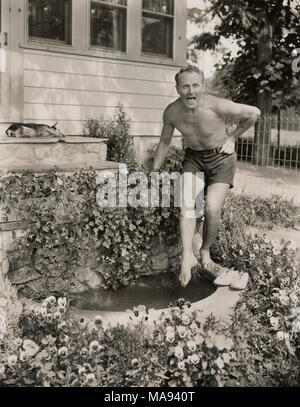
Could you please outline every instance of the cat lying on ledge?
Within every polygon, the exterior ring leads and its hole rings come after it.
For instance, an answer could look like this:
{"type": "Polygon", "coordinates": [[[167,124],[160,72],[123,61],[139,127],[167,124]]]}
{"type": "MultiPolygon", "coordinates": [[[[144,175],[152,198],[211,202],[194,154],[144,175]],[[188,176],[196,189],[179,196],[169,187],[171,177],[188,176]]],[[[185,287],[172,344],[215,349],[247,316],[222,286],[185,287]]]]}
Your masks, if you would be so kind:
{"type": "Polygon", "coordinates": [[[57,137],[61,139],[65,137],[63,133],[58,129],[56,128],[57,122],[52,126],[47,125],[43,124],[33,123],[13,123],[6,131],[7,136],[12,137],[24,138],[43,137],[57,137]]]}

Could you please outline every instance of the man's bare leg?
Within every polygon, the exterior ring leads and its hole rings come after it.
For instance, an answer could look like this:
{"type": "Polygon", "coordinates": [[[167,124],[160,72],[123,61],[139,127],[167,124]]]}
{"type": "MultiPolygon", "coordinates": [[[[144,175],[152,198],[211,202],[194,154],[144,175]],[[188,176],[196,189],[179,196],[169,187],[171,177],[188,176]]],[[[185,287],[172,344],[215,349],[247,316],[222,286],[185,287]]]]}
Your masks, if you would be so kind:
{"type": "Polygon", "coordinates": [[[189,282],[191,278],[191,269],[197,265],[198,261],[193,252],[192,245],[193,238],[196,224],[195,219],[188,219],[181,215],[180,222],[181,237],[183,248],[182,256],[181,261],[181,272],[179,276],[179,280],[184,288],[189,282]]]}
{"type": "MultiPolygon", "coordinates": [[[[204,182],[200,181],[196,182],[196,175],[192,174],[190,178],[185,180],[186,185],[185,192],[189,191],[188,202],[182,199],[182,204],[180,220],[181,242],[182,240],[183,249],[181,263],[181,271],[179,279],[184,288],[189,282],[191,278],[191,269],[197,265],[198,261],[193,252],[192,244],[196,226],[195,201],[197,196],[203,189],[204,182]]],[[[182,186],[184,189],[184,184],[182,181],[182,186]]]]}
{"type": "Polygon", "coordinates": [[[210,247],[215,240],[217,235],[220,222],[221,218],[221,213],[225,200],[227,194],[229,189],[229,184],[221,183],[216,183],[211,185],[207,188],[207,192],[205,214],[205,219],[203,229],[203,242],[200,251],[201,262],[203,266],[210,265],[214,265],[214,263],[210,257],[210,247]]]}

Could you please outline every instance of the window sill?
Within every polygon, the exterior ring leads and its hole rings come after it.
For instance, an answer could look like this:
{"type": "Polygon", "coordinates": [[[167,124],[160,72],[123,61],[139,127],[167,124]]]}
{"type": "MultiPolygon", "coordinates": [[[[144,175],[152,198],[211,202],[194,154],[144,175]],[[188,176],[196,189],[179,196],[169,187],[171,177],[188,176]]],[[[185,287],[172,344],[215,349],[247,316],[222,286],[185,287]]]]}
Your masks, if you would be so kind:
{"type": "Polygon", "coordinates": [[[26,41],[31,44],[35,44],[39,46],[46,46],[63,47],[72,48],[72,44],[62,40],[54,40],[50,39],[48,40],[44,38],[35,37],[31,37],[26,41]]]}
{"type": "Polygon", "coordinates": [[[64,44],[43,43],[31,42],[27,42],[25,43],[20,43],[19,46],[21,49],[30,50],[43,51],[57,53],[64,53],[67,57],[67,55],[102,58],[112,59],[121,61],[125,61],[141,63],[155,64],[178,67],[180,64],[175,61],[174,59],[153,54],[154,55],[148,55],[143,53],[138,56],[131,56],[125,52],[95,48],[90,48],[86,50],[79,50],[70,45],[64,44]]]}

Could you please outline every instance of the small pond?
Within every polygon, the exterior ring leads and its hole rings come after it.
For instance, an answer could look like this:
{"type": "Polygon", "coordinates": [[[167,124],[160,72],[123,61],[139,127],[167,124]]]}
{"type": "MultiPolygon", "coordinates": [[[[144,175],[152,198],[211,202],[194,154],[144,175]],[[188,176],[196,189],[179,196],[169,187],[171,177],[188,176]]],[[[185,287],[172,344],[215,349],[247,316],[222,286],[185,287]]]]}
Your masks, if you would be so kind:
{"type": "Polygon", "coordinates": [[[97,289],[78,294],[69,294],[70,305],[83,310],[104,311],[125,311],[134,307],[142,304],[154,309],[158,309],[167,308],[171,302],[175,306],[175,301],[179,298],[183,298],[188,301],[195,302],[203,299],[214,293],[216,289],[212,282],[200,277],[193,277],[187,287],[182,287],[178,279],[178,275],[168,271],[168,273],[140,277],[136,282],[129,286],[123,287],[116,291],[97,289]]]}

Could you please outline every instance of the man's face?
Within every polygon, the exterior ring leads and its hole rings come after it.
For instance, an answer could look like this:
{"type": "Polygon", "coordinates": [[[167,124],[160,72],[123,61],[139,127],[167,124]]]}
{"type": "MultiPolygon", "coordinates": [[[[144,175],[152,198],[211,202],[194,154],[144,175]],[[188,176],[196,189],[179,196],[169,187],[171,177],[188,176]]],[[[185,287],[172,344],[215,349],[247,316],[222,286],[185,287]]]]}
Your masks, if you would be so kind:
{"type": "Polygon", "coordinates": [[[178,93],[182,101],[186,107],[190,109],[194,109],[199,104],[201,94],[203,90],[204,85],[202,80],[202,76],[196,72],[184,72],[178,76],[178,84],[176,87],[178,93]]]}

